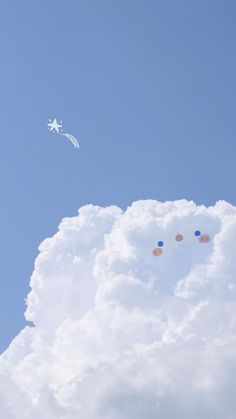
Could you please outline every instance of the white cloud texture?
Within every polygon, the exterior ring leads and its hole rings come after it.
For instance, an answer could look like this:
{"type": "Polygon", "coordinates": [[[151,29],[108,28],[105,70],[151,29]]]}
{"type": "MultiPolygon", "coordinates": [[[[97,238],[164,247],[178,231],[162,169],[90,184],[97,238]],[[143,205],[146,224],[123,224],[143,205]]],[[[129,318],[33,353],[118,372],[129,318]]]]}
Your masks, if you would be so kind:
{"type": "Polygon", "coordinates": [[[32,289],[27,298],[26,319],[33,322],[34,326],[25,328],[14,340],[0,359],[0,416],[6,419],[163,419],[235,419],[236,397],[236,208],[223,201],[217,202],[215,206],[207,208],[184,200],[163,203],[152,200],[134,202],[125,212],[115,206],[105,208],[89,205],[80,209],[77,217],[63,219],[55,235],[41,243],[30,284],[32,289]],[[163,254],[157,258],[151,254],[159,239],[164,241],[163,254]],[[197,229],[211,237],[210,243],[200,243],[194,233],[197,229]],[[174,241],[177,233],[184,235],[184,240],[180,242],[174,241]]]}

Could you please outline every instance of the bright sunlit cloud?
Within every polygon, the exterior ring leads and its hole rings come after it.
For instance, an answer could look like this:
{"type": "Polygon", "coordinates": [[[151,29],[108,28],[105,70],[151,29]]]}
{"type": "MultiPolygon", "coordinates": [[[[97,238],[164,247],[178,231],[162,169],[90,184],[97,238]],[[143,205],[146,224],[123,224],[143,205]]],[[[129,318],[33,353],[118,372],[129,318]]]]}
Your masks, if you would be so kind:
{"type": "Polygon", "coordinates": [[[4,418],[39,419],[45,418],[82,419],[159,419],[201,419],[218,418],[233,419],[235,410],[236,324],[236,208],[225,202],[221,201],[208,208],[183,200],[163,203],[152,200],[134,202],[125,212],[114,205],[106,208],[90,205],[80,208],[78,216],[64,219],[55,235],[42,242],[30,283],[31,291],[27,298],[26,319],[34,323],[34,327],[27,327],[16,337],[0,360],[0,398],[1,414],[4,418]]]}

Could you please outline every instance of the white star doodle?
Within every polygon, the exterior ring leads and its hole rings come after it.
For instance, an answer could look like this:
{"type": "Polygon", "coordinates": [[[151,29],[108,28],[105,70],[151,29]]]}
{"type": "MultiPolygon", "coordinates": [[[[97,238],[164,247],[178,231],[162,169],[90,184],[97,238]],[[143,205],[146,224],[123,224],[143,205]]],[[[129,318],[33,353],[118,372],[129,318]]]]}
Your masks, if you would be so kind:
{"type": "MultiPolygon", "coordinates": [[[[58,123],[56,117],[53,121],[53,122],[48,123],[47,125],[50,132],[57,132],[59,135],[59,129],[62,128],[62,124],[61,124],[58,123]]],[[[49,121],[51,121],[50,118],[49,121]]],[[[62,121],[60,122],[62,123],[62,121]]]]}
{"type": "Polygon", "coordinates": [[[73,145],[75,148],[79,149],[80,147],[80,146],[76,138],[71,134],[67,132],[64,133],[63,130],[62,125],[62,121],[59,122],[61,123],[58,123],[56,117],[53,121],[50,119],[49,118],[49,123],[47,124],[49,132],[56,133],[67,138],[73,145]]]}

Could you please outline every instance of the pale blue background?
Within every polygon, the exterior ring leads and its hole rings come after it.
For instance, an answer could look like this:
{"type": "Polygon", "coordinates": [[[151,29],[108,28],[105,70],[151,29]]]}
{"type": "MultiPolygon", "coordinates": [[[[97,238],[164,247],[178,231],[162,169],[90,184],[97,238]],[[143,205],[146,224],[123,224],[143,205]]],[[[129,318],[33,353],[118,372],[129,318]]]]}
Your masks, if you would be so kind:
{"type": "Polygon", "coordinates": [[[236,75],[235,45],[236,41],[236,2],[232,0],[83,0],[13,0],[0,3],[0,82],[1,156],[0,167],[1,195],[0,218],[1,222],[0,307],[0,350],[4,349],[24,324],[24,299],[29,289],[28,284],[39,243],[55,232],[61,217],[75,215],[79,206],[89,203],[102,205],[117,204],[124,208],[134,200],[145,198],[168,200],[183,198],[192,199],[199,203],[212,204],[219,199],[225,199],[236,205],[235,179],[236,75]],[[47,119],[55,117],[64,121],[64,128],[79,138],[81,147],[78,153],[65,138],[48,133],[46,127],[47,119]]]}

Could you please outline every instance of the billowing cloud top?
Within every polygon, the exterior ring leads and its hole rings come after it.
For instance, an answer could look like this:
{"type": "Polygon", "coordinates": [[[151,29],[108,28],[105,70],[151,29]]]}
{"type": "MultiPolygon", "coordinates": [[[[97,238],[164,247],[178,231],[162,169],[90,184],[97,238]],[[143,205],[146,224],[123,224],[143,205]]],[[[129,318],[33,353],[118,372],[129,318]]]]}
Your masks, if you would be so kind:
{"type": "Polygon", "coordinates": [[[225,202],[221,201],[208,208],[184,200],[163,203],[152,200],[136,202],[124,212],[115,206],[105,208],[89,205],[80,209],[77,217],[63,219],[55,235],[41,243],[30,284],[32,289],[27,298],[26,319],[33,322],[34,326],[25,328],[14,340],[0,359],[0,416],[6,419],[142,419],[190,419],[234,419],[236,408],[235,390],[236,386],[236,208],[225,202]],[[210,243],[201,243],[194,233],[196,229],[211,237],[210,243]],[[153,256],[152,251],[159,241],[163,241],[163,254],[158,257],[153,256]],[[181,241],[174,240],[177,232],[185,238],[181,241]]]}

